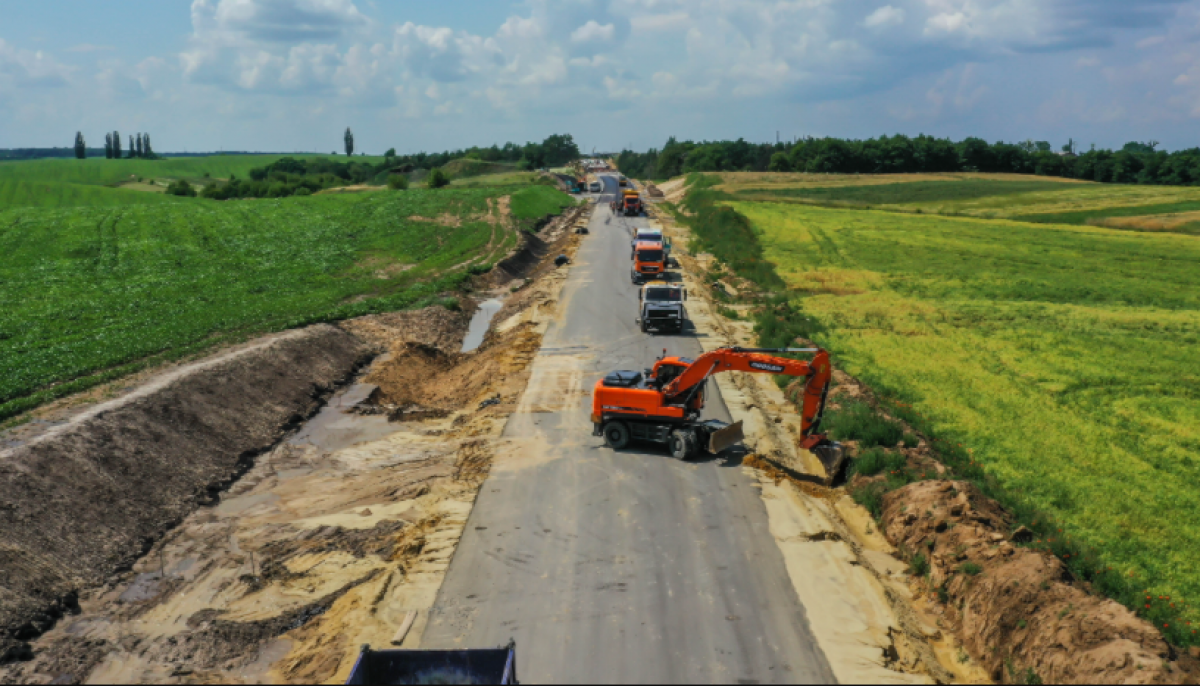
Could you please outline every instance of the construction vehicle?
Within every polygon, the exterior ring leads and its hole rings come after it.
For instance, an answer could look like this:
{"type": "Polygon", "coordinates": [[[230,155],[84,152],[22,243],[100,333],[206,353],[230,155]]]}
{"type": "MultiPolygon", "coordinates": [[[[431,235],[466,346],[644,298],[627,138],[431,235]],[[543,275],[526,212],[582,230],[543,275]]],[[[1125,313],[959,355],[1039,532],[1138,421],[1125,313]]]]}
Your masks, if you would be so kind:
{"type": "Polygon", "coordinates": [[[631,242],[631,252],[639,242],[653,242],[660,243],[664,252],[664,264],[669,267],[672,247],[670,240],[665,238],[661,229],[644,227],[634,229],[634,236],[631,242]]]}
{"type": "Polygon", "coordinates": [[[647,279],[653,279],[666,278],[666,261],[665,252],[660,242],[635,242],[633,253],[633,262],[631,270],[631,279],[634,284],[640,285],[647,279]]]}
{"type": "Polygon", "coordinates": [[[733,347],[714,350],[694,359],[661,356],[652,368],[641,373],[634,371],[614,371],[598,381],[594,387],[591,420],[594,425],[593,435],[602,436],[609,447],[620,451],[633,440],[665,444],[673,458],[687,460],[703,450],[714,455],[743,440],[742,424],[699,419],[704,406],[707,380],[714,374],[729,371],[778,374],[807,377],[804,389],[800,447],[812,452],[825,464],[840,465],[844,453],[840,445],[819,432],[832,372],[828,353],[821,349],[748,349],[733,347]],[[796,352],[815,353],[811,361],[797,360],[773,355],[796,352]]]}
{"type": "Polygon", "coordinates": [[[687,298],[686,290],[682,286],[675,284],[655,284],[644,285],[639,292],[639,315],[636,322],[644,333],[669,331],[682,332],[686,318],[684,302],[687,298]]]}
{"type": "Polygon", "coordinates": [[[369,645],[363,645],[346,683],[351,685],[366,684],[470,683],[477,684],[517,684],[515,642],[511,640],[507,646],[494,649],[431,650],[372,650],[369,645]]]}
{"type": "Polygon", "coordinates": [[[621,209],[626,217],[638,216],[642,214],[644,208],[638,192],[630,188],[626,188],[622,193],[622,202],[621,209]]]}
{"type": "Polygon", "coordinates": [[[602,190],[602,184],[598,181],[593,181],[589,183],[588,188],[589,192],[594,193],[600,193],[602,190]]]}
{"type": "Polygon", "coordinates": [[[618,175],[618,183],[620,187],[624,187],[628,186],[628,179],[623,175],[618,175]]]}

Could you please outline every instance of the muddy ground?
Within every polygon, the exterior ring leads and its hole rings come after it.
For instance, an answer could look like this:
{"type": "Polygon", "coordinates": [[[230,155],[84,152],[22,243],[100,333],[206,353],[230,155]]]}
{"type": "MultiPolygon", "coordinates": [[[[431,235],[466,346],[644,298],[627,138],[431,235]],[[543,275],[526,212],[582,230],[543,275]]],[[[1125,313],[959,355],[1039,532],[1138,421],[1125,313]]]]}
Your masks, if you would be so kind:
{"type": "Polygon", "coordinates": [[[558,253],[573,254],[576,237],[568,231],[571,217],[552,222],[481,285],[507,302],[478,351],[459,353],[470,314],[437,307],[322,326],[308,358],[274,352],[248,369],[196,376],[211,392],[183,387],[151,408],[131,406],[126,414],[98,412],[107,431],[82,431],[81,454],[103,455],[96,437],[130,446],[129,457],[88,485],[77,473],[97,471],[77,458],[63,461],[75,493],[51,493],[43,511],[26,511],[32,473],[46,473],[9,460],[5,483],[21,489],[0,494],[0,514],[29,532],[16,548],[8,531],[0,535],[3,570],[37,551],[58,565],[41,563],[41,557],[24,566],[44,575],[35,581],[6,582],[0,602],[16,588],[27,589],[42,623],[21,636],[33,657],[0,666],[0,682],[244,682],[343,680],[361,644],[389,647],[405,640],[396,629],[415,617],[407,641],[418,638],[478,489],[489,471],[493,444],[526,384],[528,367],[539,347],[545,313],[552,312],[560,280],[551,262],[558,253]],[[288,406],[267,392],[255,392],[246,374],[278,377],[280,383],[316,368],[330,371],[316,381],[297,385],[288,406]],[[350,371],[376,352],[386,352],[306,421],[350,371]],[[193,456],[203,447],[237,457],[231,465],[211,465],[193,456]],[[123,506],[124,492],[152,498],[159,509],[123,506]],[[177,434],[198,444],[158,451],[156,441],[177,434]],[[258,431],[258,416],[287,411],[279,423],[258,431]],[[340,357],[345,368],[338,373],[321,365],[321,355],[340,357]],[[139,420],[161,414],[162,422],[139,433],[139,420]],[[121,538],[97,547],[111,535],[105,527],[130,531],[121,538]],[[177,486],[170,475],[182,470],[193,478],[177,486]],[[63,535],[75,547],[55,546],[52,539],[63,535]]]}

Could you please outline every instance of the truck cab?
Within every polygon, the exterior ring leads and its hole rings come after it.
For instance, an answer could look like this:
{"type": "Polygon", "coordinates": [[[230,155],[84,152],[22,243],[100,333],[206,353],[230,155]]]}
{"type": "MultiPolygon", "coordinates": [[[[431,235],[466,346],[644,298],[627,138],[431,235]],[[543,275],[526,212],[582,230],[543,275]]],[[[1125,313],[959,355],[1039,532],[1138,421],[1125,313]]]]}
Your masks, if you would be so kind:
{"type": "Polygon", "coordinates": [[[628,217],[641,215],[643,211],[643,206],[639,195],[637,191],[630,189],[625,189],[622,194],[622,202],[621,209],[623,214],[628,217]]]}
{"type": "Polygon", "coordinates": [[[660,244],[664,252],[664,263],[669,263],[671,251],[671,242],[665,238],[661,230],[656,228],[636,228],[631,243],[631,250],[640,242],[651,242],[660,244]]]}
{"type": "Polygon", "coordinates": [[[639,313],[637,322],[643,332],[682,332],[686,318],[684,303],[687,298],[686,290],[680,285],[668,283],[651,283],[643,286],[639,292],[639,313]]]}
{"type": "Polygon", "coordinates": [[[666,269],[665,253],[661,242],[635,242],[633,253],[633,262],[631,277],[634,284],[642,284],[645,280],[664,278],[666,269]]]}
{"type": "Polygon", "coordinates": [[[593,181],[588,184],[588,188],[589,192],[594,193],[600,193],[602,190],[602,184],[598,181],[593,181]]]}

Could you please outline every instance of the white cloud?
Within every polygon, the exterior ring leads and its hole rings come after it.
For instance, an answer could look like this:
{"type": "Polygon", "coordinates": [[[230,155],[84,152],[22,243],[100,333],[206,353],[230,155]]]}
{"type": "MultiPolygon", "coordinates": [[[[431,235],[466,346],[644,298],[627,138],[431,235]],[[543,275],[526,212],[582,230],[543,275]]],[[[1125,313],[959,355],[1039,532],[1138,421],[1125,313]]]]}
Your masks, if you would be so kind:
{"type": "Polygon", "coordinates": [[[571,38],[574,43],[611,42],[615,35],[615,26],[611,23],[602,25],[594,20],[589,20],[586,24],[582,25],[571,34],[571,38]]]}
{"type": "Polygon", "coordinates": [[[1136,47],[1139,49],[1145,49],[1159,45],[1160,45],[1166,42],[1166,36],[1157,35],[1144,38],[1136,43],[1136,47]]]}
{"type": "Polygon", "coordinates": [[[66,52],[81,53],[86,53],[112,51],[116,48],[110,45],[99,45],[87,44],[85,43],[68,48],[66,52]]]}
{"type": "Polygon", "coordinates": [[[1076,66],[1083,68],[1090,68],[1099,66],[1101,63],[1100,59],[1096,57],[1081,57],[1076,62],[1076,66]]]}
{"type": "Polygon", "coordinates": [[[66,86],[74,70],[70,67],[61,64],[42,50],[34,51],[17,48],[0,38],[0,94],[14,94],[17,88],[48,87],[66,86]]]}
{"type": "Polygon", "coordinates": [[[881,28],[899,25],[904,22],[906,14],[904,10],[890,5],[886,5],[878,9],[865,19],[864,24],[867,28],[881,28]]]}
{"type": "Polygon", "coordinates": [[[1174,79],[1173,83],[1177,85],[1186,85],[1190,83],[1191,79],[1189,75],[1185,74],[1181,74],[1174,79]]]}

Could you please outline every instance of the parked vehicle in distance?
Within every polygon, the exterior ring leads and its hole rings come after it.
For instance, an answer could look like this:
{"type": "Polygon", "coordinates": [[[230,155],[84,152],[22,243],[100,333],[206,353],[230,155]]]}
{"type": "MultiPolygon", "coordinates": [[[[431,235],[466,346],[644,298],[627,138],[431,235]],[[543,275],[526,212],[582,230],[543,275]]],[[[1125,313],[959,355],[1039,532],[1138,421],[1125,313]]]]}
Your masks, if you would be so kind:
{"type": "Polygon", "coordinates": [[[639,315],[636,321],[643,332],[682,332],[686,320],[684,302],[687,298],[686,290],[680,285],[652,283],[643,286],[639,292],[639,315]]]}
{"type": "Polygon", "coordinates": [[[588,188],[589,192],[594,193],[600,193],[602,190],[602,184],[598,181],[593,181],[589,183],[588,188]]]}

